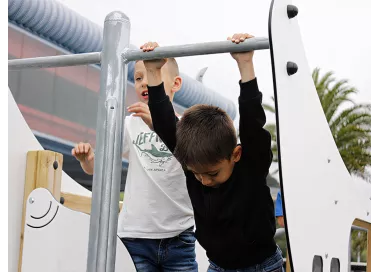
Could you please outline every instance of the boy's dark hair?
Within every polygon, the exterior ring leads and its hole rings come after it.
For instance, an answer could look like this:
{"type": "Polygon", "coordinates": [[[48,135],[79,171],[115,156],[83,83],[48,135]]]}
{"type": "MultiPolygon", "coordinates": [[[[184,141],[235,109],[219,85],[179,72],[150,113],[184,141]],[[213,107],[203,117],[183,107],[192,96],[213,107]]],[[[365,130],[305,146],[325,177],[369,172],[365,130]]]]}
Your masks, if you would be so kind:
{"type": "Polygon", "coordinates": [[[190,165],[197,166],[213,165],[225,159],[230,159],[234,149],[237,144],[237,138],[232,119],[228,116],[226,112],[218,107],[207,105],[195,105],[186,110],[183,116],[177,124],[177,129],[176,133],[177,143],[174,154],[178,161],[184,166],[190,165]]]}

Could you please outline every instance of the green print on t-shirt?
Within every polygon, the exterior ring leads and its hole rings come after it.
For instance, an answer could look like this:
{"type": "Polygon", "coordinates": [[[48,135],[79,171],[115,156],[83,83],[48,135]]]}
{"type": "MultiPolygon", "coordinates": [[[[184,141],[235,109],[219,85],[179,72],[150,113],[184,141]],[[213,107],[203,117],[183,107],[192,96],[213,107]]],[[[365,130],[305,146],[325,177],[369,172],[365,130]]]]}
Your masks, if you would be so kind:
{"type": "Polygon", "coordinates": [[[137,148],[139,150],[140,156],[144,156],[148,157],[151,163],[157,164],[160,166],[162,166],[167,162],[171,160],[173,156],[165,145],[155,132],[150,132],[146,133],[142,132],[138,134],[136,140],[133,140],[133,143],[137,148]],[[150,149],[146,148],[142,148],[141,145],[145,145],[147,143],[151,143],[151,147],[150,149]],[[153,144],[156,144],[159,143],[159,149],[153,144]]]}

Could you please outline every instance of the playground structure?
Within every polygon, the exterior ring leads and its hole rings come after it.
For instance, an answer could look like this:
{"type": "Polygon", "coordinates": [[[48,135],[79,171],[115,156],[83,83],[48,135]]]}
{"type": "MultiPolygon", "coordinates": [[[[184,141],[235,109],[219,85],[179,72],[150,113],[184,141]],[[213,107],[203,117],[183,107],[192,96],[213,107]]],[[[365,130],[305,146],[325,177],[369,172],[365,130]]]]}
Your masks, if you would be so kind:
{"type": "MultiPolygon", "coordinates": [[[[87,271],[131,271],[133,267],[128,253],[117,238],[116,231],[119,203],[121,160],[121,148],[125,102],[126,64],[135,60],[164,58],[270,49],[275,94],[280,176],[288,246],[289,262],[293,271],[345,271],[350,268],[349,252],[349,238],[352,224],[368,230],[369,242],[371,216],[370,185],[354,181],[350,176],[339,154],[324,116],[308,67],[296,18],[298,11],[288,0],[273,0],[269,16],[269,38],[254,38],[237,45],[228,41],[178,46],[162,47],[148,53],[129,48],[130,19],[121,12],[114,12],[105,17],[102,52],[31,59],[9,60],[8,65],[9,69],[52,67],[101,63],[101,88],[98,107],[97,140],[94,181],[90,216],[64,207],[71,197],[61,198],[61,191],[79,193],[86,196],[90,195],[63,174],[61,190],[59,170],[63,165],[58,154],[28,153],[28,164],[25,165],[26,152],[41,149],[37,141],[28,128],[9,91],[10,118],[14,127],[10,126],[10,147],[19,145],[17,151],[9,155],[9,164],[13,165],[9,172],[13,187],[20,186],[14,192],[18,195],[19,209],[23,199],[25,208],[24,215],[19,222],[23,230],[23,248],[20,254],[22,271],[84,271],[87,264],[87,271]],[[35,183],[34,187],[27,188],[29,172],[35,183]],[[45,169],[42,175],[37,175],[39,167],[45,169]],[[35,249],[36,244],[43,248],[38,253],[35,249]],[[306,241],[305,233],[313,233],[306,241]],[[26,195],[21,197],[20,188],[26,195]],[[308,207],[299,203],[309,203],[308,207]],[[319,221],[314,222],[317,214],[319,221]],[[297,137],[292,136],[297,130],[297,137]]],[[[368,252],[368,272],[371,264],[369,243],[368,252]]],[[[202,257],[198,247],[198,256],[202,257]]]]}

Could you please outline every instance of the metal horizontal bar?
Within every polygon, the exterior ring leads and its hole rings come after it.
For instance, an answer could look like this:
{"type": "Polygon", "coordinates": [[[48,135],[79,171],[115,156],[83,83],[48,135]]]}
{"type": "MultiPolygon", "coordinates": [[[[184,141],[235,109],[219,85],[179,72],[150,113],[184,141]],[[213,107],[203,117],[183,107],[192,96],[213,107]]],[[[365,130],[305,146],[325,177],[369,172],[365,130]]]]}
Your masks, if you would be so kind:
{"type": "Polygon", "coordinates": [[[63,55],[42,57],[32,58],[18,59],[8,60],[8,70],[16,70],[32,68],[41,68],[56,67],[73,66],[93,64],[100,63],[101,59],[101,52],[93,52],[91,53],[75,54],[67,55],[63,55]]]}
{"type": "Polygon", "coordinates": [[[351,266],[362,267],[366,267],[367,265],[367,263],[361,262],[351,262],[351,266]]]}
{"type": "Polygon", "coordinates": [[[253,38],[245,40],[243,43],[236,44],[230,41],[209,42],[193,44],[170,46],[159,47],[149,52],[144,52],[141,50],[136,50],[126,49],[122,52],[122,56],[125,62],[140,60],[146,60],[168,58],[173,58],[189,56],[212,54],[242,52],[254,50],[258,50],[269,49],[269,40],[266,38],[253,38]]]}

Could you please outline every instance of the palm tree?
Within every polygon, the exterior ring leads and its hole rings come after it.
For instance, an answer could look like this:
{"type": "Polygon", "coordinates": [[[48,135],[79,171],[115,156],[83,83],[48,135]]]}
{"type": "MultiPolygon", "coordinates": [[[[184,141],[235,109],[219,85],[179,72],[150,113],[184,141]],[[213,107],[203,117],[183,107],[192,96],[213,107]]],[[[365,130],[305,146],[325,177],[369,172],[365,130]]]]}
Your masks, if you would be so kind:
{"type": "Polygon", "coordinates": [[[367,233],[366,231],[358,230],[352,230],[351,233],[351,261],[354,262],[366,262],[367,260],[367,255],[368,251],[367,250],[368,244],[367,237],[367,233]]]}
{"type": "MultiPolygon", "coordinates": [[[[355,175],[370,181],[370,173],[367,171],[371,164],[371,153],[370,149],[371,143],[371,108],[370,104],[357,104],[351,99],[351,95],[355,94],[359,91],[353,87],[348,85],[348,80],[341,80],[337,81],[333,76],[333,72],[328,72],[322,75],[319,68],[315,68],[312,73],[312,77],[323,109],[328,123],[334,139],[341,156],[350,174],[355,175]]],[[[272,145],[274,157],[274,162],[278,162],[276,138],[276,124],[267,124],[266,128],[272,135],[272,145]]],[[[276,109],[272,106],[267,104],[263,104],[264,109],[269,112],[274,113],[276,109]]]]}
{"type": "Polygon", "coordinates": [[[321,104],[334,139],[341,156],[349,172],[354,175],[370,180],[370,175],[367,169],[371,164],[371,108],[370,104],[357,104],[349,97],[358,92],[356,88],[349,86],[347,80],[341,80],[337,81],[333,76],[332,71],[320,76],[320,68],[315,68],[312,75],[321,104]],[[347,105],[343,109],[343,104],[347,105]]]}

